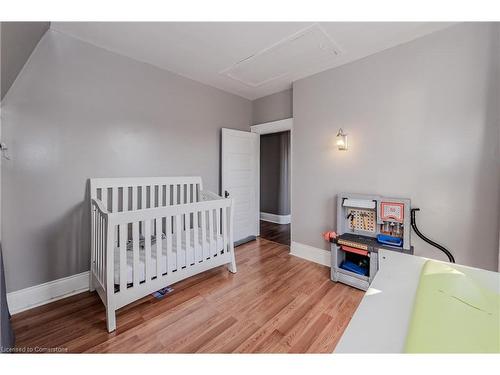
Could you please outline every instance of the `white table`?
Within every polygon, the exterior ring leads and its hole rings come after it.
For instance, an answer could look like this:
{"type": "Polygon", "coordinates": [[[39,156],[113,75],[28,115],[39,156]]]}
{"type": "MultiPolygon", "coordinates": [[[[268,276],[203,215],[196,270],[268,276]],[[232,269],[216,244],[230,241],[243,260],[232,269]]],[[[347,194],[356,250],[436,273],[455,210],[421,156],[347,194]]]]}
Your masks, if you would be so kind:
{"type": "MultiPolygon", "coordinates": [[[[427,258],[403,254],[393,251],[379,250],[379,270],[335,349],[335,353],[399,353],[403,352],[415,295],[418,286],[421,269],[427,258]]],[[[500,293],[500,273],[489,271],[454,264],[453,266],[472,277],[485,286],[500,293]]]]}

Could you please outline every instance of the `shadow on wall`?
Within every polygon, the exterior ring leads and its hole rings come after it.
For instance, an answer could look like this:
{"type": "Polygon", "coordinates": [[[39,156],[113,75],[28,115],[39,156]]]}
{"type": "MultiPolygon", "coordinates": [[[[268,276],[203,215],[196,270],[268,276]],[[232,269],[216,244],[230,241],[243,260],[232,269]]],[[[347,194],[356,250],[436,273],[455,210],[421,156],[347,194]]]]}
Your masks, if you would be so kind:
{"type": "Polygon", "coordinates": [[[74,206],[61,217],[61,219],[53,223],[46,229],[48,234],[46,242],[43,247],[50,249],[52,262],[49,265],[49,274],[55,275],[63,269],[68,270],[78,270],[74,273],[70,272],[67,276],[87,271],[90,267],[90,207],[89,203],[90,195],[90,180],[87,180],[85,189],[84,200],[74,206]]]}
{"type": "MultiPolygon", "coordinates": [[[[498,105],[500,98],[500,37],[496,36],[492,40],[491,50],[496,58],[490,59],[487,76],[492,78],[488,80],[485,94],[488,99],[486,103],[484,112],[478,113],[476,117],[471,118],[478,122],[475,128],[483,131],[481,142],[481,154],[475,169],[475,177],[469,183],[474,186],[470,189],[473,193],[474,213],[471,217],[469,226],[471,233],[476,232],[475,228],[479,226],[487,233],[498,233],[500,225],[500,217],[496,214],[496,220],[486,220],[482,214],[491,210],[492,201],[483,198],[497,196],[497,212],[500,212],[500,109],[498,105]],[[483,168],[489,165],[493,168],[483,168]]],[[[491,241],[490,245],[486,245],[486,250],[490,247],[496,251],[484,251],[483,257],[490,255],[491,259],[485,259],[486,263],[491,265],[490,270],[500,267],[500,255],[499,238],[490,237],[491,241]]],[[[467,245],[470,250],[478,246],[476,236],[470,234],[467,238],[467,245]]],[[[466,259],[462,260],[466,264],[474,264],[474,258],[477,252],[471,251],[465,254],[466,259]]]]}

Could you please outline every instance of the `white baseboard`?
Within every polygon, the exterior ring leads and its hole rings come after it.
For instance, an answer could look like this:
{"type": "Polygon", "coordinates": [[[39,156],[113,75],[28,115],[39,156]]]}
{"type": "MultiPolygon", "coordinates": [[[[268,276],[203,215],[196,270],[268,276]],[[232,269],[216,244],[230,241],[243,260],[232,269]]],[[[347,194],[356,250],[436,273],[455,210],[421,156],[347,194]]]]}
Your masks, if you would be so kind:
{"type": "Polygon", "coordinates": [[[270,222],[278,224],[290,224],[291,220],[291,215],[278,215],[269,213],[261,212],[260,214],[260,218],[261,220],[270,222]]]}
{"type": "Polygon", "coordinates": [[[300,243],[292,241],[290,249],[290,254],[313,262],[330,267],[331,265],[331,252],[326,250],[314,247],[300,243]]]}
{"type": "Polygon", "coordinates": [[[69,296],[89,290],[89,271],[87,271],[82,273],[63,278],[38,285],[17,291],[12,292],[7,294],[7,301],[9,308],[11,314],[15,314],[26,310],[52,302],[69,296]]]}

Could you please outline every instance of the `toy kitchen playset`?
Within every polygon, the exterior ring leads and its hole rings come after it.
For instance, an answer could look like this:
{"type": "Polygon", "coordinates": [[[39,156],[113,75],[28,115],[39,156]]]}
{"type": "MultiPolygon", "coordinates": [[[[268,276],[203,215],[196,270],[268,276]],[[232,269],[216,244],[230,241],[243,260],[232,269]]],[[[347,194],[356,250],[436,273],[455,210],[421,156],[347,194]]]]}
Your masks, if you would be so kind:
{"type": "Polygon", "coordinates": [[[410,241],[411,224],[410,217],[410,200],[384,197],[375,195],[366,195],[342,193],[337,196],[337,232],[331,243],[332,264],[331,271],[331,277],[333,281],[343,283],[363,290],[367,290],[378,269],[378,249],[385,249],[410,254],[414,254],[410,241]]]}

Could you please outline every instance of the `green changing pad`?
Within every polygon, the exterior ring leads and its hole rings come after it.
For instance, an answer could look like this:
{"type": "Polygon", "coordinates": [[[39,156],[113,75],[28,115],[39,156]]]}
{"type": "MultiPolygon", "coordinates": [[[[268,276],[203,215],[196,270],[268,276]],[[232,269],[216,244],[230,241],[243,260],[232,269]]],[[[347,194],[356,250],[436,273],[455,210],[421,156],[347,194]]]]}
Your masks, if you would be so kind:
{"type": "Polygon", "coordinates": [[[405,347],[407,353],[500,353],[500,295],[481,286],[469,276],[447,264],[428,260],[423,266],[416,295],[405,347]]]}

